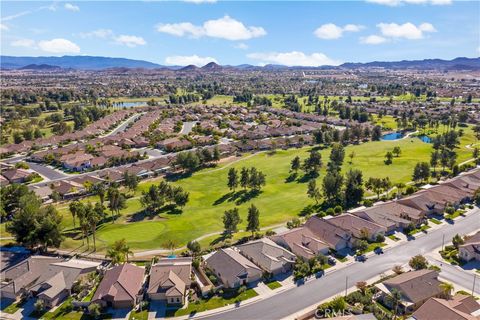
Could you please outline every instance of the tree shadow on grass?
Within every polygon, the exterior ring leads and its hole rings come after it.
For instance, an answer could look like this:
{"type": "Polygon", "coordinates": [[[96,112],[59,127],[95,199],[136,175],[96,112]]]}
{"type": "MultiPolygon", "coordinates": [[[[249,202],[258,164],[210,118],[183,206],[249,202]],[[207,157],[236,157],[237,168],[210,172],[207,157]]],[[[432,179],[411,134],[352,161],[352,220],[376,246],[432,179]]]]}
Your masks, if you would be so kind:
{"type": "Polygon", "coordinates": [[[171,173],[166,175],[165,178],[168,182],[173,182],[190,177],[191,177],[193,172],[191,171],[185,171],[187,172],[183,172],[171,173]]]}
{"type": "Polygon", "coordinates": [[[210,246],[211,244],[212,246],[220,243],[228,239],[230,239],[232,238],[232,234],[226,233],[225,232],[221,234],[221,235],[210,242],[210,246]]]}
{"type": "Polygon", "coordinates": [[[235,202],[236,205],[240,205],[251,200],[252,199],[259,196],[263,191],[259,190],[252,189],[250,190],[243,189],[235,192],[230,192],[225,194],[216,200],[214,201],[213,205],[218,205],[225,202],[226,201],[231,202],[235,202]]]}
{"type": "Polygon", "coordinates": [[[297,173],[292,173],[285,179],[285,183],[289,183],[293,182],[297,179],[298,175],[297,173]]]}

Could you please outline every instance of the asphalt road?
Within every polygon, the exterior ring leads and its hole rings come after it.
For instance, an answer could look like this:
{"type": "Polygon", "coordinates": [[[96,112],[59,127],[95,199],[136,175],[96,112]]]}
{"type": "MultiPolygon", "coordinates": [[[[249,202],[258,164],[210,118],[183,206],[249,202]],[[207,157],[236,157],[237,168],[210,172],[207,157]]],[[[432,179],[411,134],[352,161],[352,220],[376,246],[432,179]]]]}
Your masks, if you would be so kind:
{"type": "MultiPolygon", "coordinates": [[[[385,250],[383,255],[372,256],[364,263],[356,262],[344,268],[328,273],[321,278],[310,281],[305,284],[285,291],[265,299],[224,312],[209,316],[202,317],[202,319],[223,320],[262,319],[282,319],[337,294],[343,294],[345,287],[353,287],[356,282],[370,279],[392,269],[393,265],[403,265],[413,256],[419,254],[425,254],[441,246],[443,234],[445,237],[445,243],[449,243],[456,233],[464,234],[469,233],[480,229],[480,209],[476,208],[474,212],[450,225],[432,231],[427,234],[416,239],[385,250]]],[[[475,292],[479,293],[480,281],[477,281],[475,292]]],[[[472,282],[467,288],[473,285],[473,275],[472,282]]]]}
{"type": "MultiPolygon", "coordinates": [[[[442,269],[441,277],[447,281],[457,285],[461,286],[470,292],[473,287],[473,281],[475,274],[464,270],[460,267],[451,265],[447,263],[433,259],[429,259],[430,263],[434,264],[438,266],[442,269]]],[[[474,293],[480,296],[480,275],[478,274],[476,275],[475,288],[474,293]]],[[[478,263],[476,265],[478,268],[478,263]]]]}
{"type": "Polygon", "coordinates": [[[135,120],[139,117],[145,113],[140,113],[134,115],[125,121],[120,125],[116,128],[107,134],[102,137],[107,137],[125,131],[125,130],[130,123],[135,120]]]}
{"type": "Polygon", "coordinates": [[[27,162],[30,168],[31,169],[50,180],[56,180],[68,177],[68,175],[48,167],[47,166],[32,162],[27,162]]]}
{"type": "Polygon", "coordinates": [[[190,122],[184,122],[182,127],[181,134],[188,135],[191,131],[195,125],[197,123],[194,121],[190,122]]]}

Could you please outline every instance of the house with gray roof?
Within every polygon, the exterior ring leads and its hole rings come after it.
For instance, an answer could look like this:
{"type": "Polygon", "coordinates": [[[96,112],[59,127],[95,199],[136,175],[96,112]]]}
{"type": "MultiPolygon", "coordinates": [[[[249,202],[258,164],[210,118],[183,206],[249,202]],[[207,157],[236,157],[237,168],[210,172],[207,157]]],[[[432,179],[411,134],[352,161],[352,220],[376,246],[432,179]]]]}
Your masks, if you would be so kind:
{"type": "Polygon", "coordinates": [[[206,266],[219,278],[224,286],[228,288],[235,288],[261,279],[263,274],[262,269],[240,254],[237,248],[233,247],[230,248],[220,249],[207,258],[205,262],[206,266]]]}
{"type": "Polygon", "coordinates": [[[295,255],[291,252],[280,246],[268,238],[261,238],[263,239],[254,240],[238,246],[241,254],[252,261],[266,272],[276,275],[282,273],[287,272],[291,270],[295,261],[295,255]]]}

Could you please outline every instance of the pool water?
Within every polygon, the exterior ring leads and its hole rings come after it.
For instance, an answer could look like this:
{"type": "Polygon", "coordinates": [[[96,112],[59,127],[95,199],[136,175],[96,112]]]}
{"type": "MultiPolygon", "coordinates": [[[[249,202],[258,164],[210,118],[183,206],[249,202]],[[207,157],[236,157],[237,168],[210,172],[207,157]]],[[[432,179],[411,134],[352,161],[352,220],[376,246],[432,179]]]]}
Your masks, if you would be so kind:
{"type": "Polygon", "coordinates": [[[429,136],[425,135],[422,135],[417,137],[422,141],[426,143],[431,143],[432,141],[432,140],[429,136]]]}

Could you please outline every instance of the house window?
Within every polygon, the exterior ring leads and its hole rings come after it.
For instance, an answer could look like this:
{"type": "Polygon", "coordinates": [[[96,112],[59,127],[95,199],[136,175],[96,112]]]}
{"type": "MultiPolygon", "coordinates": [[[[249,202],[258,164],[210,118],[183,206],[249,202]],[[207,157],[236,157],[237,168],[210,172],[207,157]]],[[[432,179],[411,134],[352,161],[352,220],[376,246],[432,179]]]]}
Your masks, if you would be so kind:
{"type": "Polygon", "coordinates": [[[176,298],[178,304],[180,301],[180,299],[178,298],[176,298]]]}

